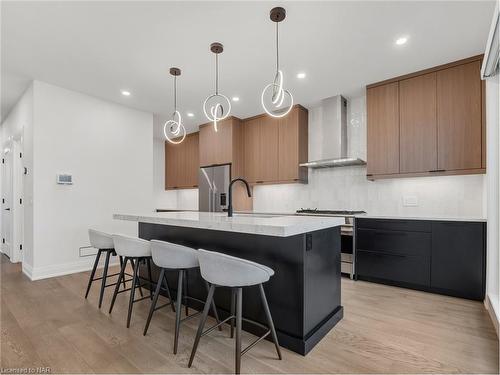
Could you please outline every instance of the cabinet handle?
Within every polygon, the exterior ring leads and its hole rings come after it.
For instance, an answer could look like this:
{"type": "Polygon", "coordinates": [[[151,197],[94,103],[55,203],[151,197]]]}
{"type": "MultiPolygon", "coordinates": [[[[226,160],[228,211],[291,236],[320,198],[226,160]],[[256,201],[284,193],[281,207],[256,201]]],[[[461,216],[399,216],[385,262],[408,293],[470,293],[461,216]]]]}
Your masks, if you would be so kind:
{"type": "Polygon", "coordinates": [[[443,169],[437,169],[435,170],[430,170],[427,172],[434,173],[444,172],[447,170],[443,169]]]}
{"type": "Polygon", "coordinates": [[[264,182],[265,181],[257,181],[255,182],[260,184],[264,182]]]}
{"type": "Polygon", "coordinates": [[[198,187],[198,185],[194,185],[191,187],[195,187],[194,188],[198,187]]]}

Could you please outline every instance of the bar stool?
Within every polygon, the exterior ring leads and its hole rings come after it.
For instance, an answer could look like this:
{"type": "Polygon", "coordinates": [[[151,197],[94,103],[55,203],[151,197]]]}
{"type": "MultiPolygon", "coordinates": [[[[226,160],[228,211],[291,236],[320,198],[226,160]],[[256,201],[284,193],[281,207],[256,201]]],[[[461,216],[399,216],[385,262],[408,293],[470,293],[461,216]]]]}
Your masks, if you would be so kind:
{"type": "Polygon", "coordinates": [[[230,320],[236,320],[235,354],[235,373],[239,375],[241,367],[241,356],[271,333],[279,359],[283,359],[281,353],[271,314],[269,308],[262,283],[266,283],[275,272],[268,267],[257,263],[220,253],[199,249],[198,257],[200,265],[201,276],[210,283],[209,293],[204,308],[197,332],[189,361],[188,367],[191,367],[201,336],[206,335],[218,326],[230,320]],[[203,330],[216,287],[228,287],[232,289],[232,295],[236,294],[236,312],[234,312],[234,308],[233,297],[231,303],[231,315],[223,321],[204,331],[203,330]],[[268,328],[257,322],[248,319],[242,318],[242,287],[259,286],[260,294],[268,325],[268,328]],[[242,320],[268,330],[265,334],[257,339],[242,351],[241,348],[241,338],[242,320]]]}
{"type": "MultiPolygon", "coordinates": [[[[101,308],[105,288],[116,285],[116,283],[106,284],[107,278],[119,275],[119,273],[116,273],[108,275],[109,262],[111,255],[115,256],[117,255],[115,251],[112,237],[110,234],[92,229],[88,230],[90,245],[98,250],[92,270],[89,279],[85,295],[85,300],[88,297],[93,281],[102,280],[101,284],[98,307],[101,308]],[[106,253],[105,265],[104,266],[102,276],[95,278],[96,271],[102,252],[106,253]]],[[[120,255],[119,259],[121,267],[123,264],[123,259],[120,255]]],[[[123,282],[125,288],[125,281],[130,281],[124,279],[123,282]]]]}
{"type": "Polygon", "coordinates": [[[124,258],[124,259],[109,309],[109,313],[112,312],[115,301],[118,294],[123,292],[130,291],[130,295],[129,302],[127,320],[127,327],[129,329],[133,304],[148,298],[153,299],[152,289],[151,262],[151,249],[149,241],[139,238],[113,234],[112,237],[116,253],[124,258]],[[132,286],[128,289],[119,290],[121,281],[124,279],[126,266],[128,261],[131,262],[133,269],[132,286]],[[145,297],[145,295],[135,301],[135,290],[138,286],[140,288],[145,285],[140,281],[144,281],[149,285],[150,295],[145,297]],[[146,262],[148,269],[148,280],[139,276],[139,264],[142,262],[146,262]]]}
{"type": "MultiPolygon", "coordinates": [[[[168,242],[156,240],[151,240],[151,249],[153,261],[161,270],[153,300],[143,334],[146,336],[153,313],[160,308],[168,306],[170,303],[161,306],[156,308],[157,301],[160,293],[162,280],[164,280],[167,287],[167,293],[171,302],[171,299],[165,274],[166,270],[179,270],[178,278],[176,308],[172,307],[176,314],[173,354],[177,354],[179,332],[180,324],[185,321],[201,314],[201,311],[188,316],[188,300],[193,300],[203,303],[205,302],[187,295],[187,273],[189,269],[199,268],[198,255],[198,251],[188,247],[168,242]],[[183,298],[186,306],[186,317],[181,320],[182,302],[183,298]],[[186,283],[186,291],[183,292],[183,284],[186,283]]],[[[215,318],[219,322],[218,314],[216,308],[215,303],[212,299],[211,305],[215,318]]],[[[209,289],[209,284],[205,281],[207,292],[209,289]]],[[[223,328],[219,326],[220,331],[223,328]]]]}

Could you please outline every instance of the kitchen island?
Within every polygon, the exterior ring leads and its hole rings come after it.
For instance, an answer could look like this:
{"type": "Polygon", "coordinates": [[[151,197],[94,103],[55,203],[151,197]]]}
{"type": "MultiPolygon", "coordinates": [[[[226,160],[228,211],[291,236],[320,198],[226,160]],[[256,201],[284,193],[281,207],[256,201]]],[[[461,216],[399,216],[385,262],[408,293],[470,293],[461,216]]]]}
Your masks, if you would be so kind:
{"type": "MultiPolygon", "coordinates": [[[[223,213],[189,212],[161,212],[136,215],[132,214],[115,214],[114,219],[136,221],[139,226],[139,237],[149,240],[156,239],[219,252],[257,262],[272,268],[276,273],[264,286],[277,333],[280,345],[303,355],[307,354],[343,317],[343,309],[341,305],[340,228],[344,218],[235,214],[232,218],[223,213]]],[[[258,287],[244,288],[243,317],[265,324],[265,317],[260,301],[258,287]]],[[[207,291],[203,284],[199,270],[189,270],[187,295],[205,301],[207,291]]],[[[215,294],[215,300],[221,318],[229,315],[230,297],[229,290],[218,288],[215,294]]],[[[166,274],[174,296],[177,273],[173,271],[166,274]]],[[[261,335],[260,328],[243,323],[243,329],[261,335]]],[[[201,310],[202,304],[191,301],[189,306],[201,310]]]]}

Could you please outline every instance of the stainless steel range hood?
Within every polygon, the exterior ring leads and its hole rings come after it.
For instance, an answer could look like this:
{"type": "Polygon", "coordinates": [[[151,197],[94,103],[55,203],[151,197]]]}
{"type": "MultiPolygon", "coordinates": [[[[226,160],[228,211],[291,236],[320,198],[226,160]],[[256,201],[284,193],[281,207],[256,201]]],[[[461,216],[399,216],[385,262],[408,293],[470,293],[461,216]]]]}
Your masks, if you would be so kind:
{"type": "Polygon", "coordinates": [[[338,158],[336,159],[328,159],[318,160],[300,164],[300,166],[304,167],[313,168],[327,168],[336,167],[355,166],[366,165],[365,161],[359,158],[338,158]]]}
{"type": "Polygon", "coordinates": [[[322,140],[322,154],[323,158],[300,164],[301,167],[316,168],[325,168],[366,165],[365,161],[357,157],[348,157],[347,117],[347,99],[339,95],[322,100],[320,107],[315,110],[318,112],[319,129],[316,129],[321,132],[322,140]]]}

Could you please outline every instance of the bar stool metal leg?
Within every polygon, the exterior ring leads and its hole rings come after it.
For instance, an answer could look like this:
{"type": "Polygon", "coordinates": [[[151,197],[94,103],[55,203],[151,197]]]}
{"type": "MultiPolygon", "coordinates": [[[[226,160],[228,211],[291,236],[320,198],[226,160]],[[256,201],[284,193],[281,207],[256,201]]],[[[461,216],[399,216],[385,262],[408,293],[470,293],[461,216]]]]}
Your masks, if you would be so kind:
{"type": "MultiPolygon", "coordinates": [[[[129,262],[130,260],[135,276],[135,269],[140,267],[140,259],[136,259],[135,262],[133,259],[129,258],[129,262]]],[[[143,293],[141,283],[139,283],[139,291],[141,295],[141,297],[143,297],[143,293]]],[[[139,273],[137,271],[137,275],[134,279],[138,277],[139,275],[139,273]]]]}
{"type": "Polygon", "coordinates": [[[85,296],[85,299],[87,299],[92,283],[94,278],[97,267],[99,262],[102,250],[98,249],[98,253],[97,253],[96,257],[91,274],[89,280],[85,296]]]}
{"type": "Polygon", "coordinates": [[[149,327],[152,316],[154,312],[160,292],[165,272],[165,269],[162,268],[160,272],[160,276],[159,276],[154,296],[151,305],[149,313],[143,334],[145,336],[149,327]]]}
{"type": "MultiPolygon", "coordinates": [[[[134,302],[135,291],[138,280],[139,260],[137,258],[136,267],[134,267],[134,273],[132,282],[132,286],[130,292],[130,296],[128,309],[127,322],[127,328],[129,328],[130,324],[131,317],[133,304],[134,302]]],[[[139,282],[139,288],[140,286],[140,280],[139,282]]]]}
{"type": "Polygon", "coordinates": [[[235,349],[235,373],[240,375],[241,363],[241,342],[242,320],[242,288],[236,288],[236,326],[235,349]]]}
{"type": "MultiPolygon", "coordinates": [[[[219,315],[218,314],[214,299],[212,299],[211,308],[217,323],[220,323],[219,315]]],[[[208,293],[209,289],[210,291],[210,286],[208,282],[206,281],[204,282],[208,293]]],[[[218,330],[221,331],[222,331],[222,325],[219,325],[218,330]]]]}
{"type": "Polygon", "coordinates": [[[107,274],[108,272],[109,261],[112,251],[108,250],[106,256],[102,279],[100,293],[99,299],[98,308],[101,308],[104,292],[106,285],[107,274]]]}
{"type": "Polygon", "coordinates": [[[184,271],[184,280],[185,284],[184,288],[185,290],[184,294],[185,298],[184,303],[185,301],[185,315],[187,316],[189,315],[188,298],[188,273],[187,269],[185,270],[184,271]]]}
{"type": "Polygon", "coordinates": [[[127,264],[128,258],[126,257],[125,256],[124,260],[115,288],[114,292],[110,306],[109,311],[109,313],[111,313],[114,306],[115,301],[118,293],[121,281],[124,277],[125,269],[127,264]]]}
{"type": "MultiPolygon", "coordinates": [[[[120,264],[120,270],[123,265],[123,257],[121,256],[119,256],[120,264]]],[[[126,288],[125,277],[124,279],[123,277],[123,286],[125,290],[126,288]]]]}
{"type": "MultiPolygon", "coordinates": [[[[235,295],[235,291],[232,287],[231,290],[231,297],[230,302],[231,304],[230,308],[230,312],[231,316],[235,317],[235,302],[236,304],[235,295]]],[[[234,319],[231,319],[230,322],[230,338],[234,338],[234,319]]]]}
{"type": "Polygon", "coordinates": [[[211,306],[211,302],[214,294],[215,286],[211,284],[208,295],[200,321],[195,339],[191,354],[188,365],[188,367],[191,367],[201,336],[202,335],[204,326],[211,306]]]}
{"type": "Polygon", "coordinates": [[[276,349],[278,356],[281,361],[282,357],[282,356],[278,341],[277,336],[272,318],[270,311],[265,294],[265,292],[262,284],[259,284],[260,293],[268,324],[276,349]]]}
{"type": "MultiPolygon", "coordinates": [[[[152,259],[148,258],[146,260],[148,271],[149,285],[150,295],[150,299],[153,300],[152,283],[152,279],[151,264],[151,260],[152,259]]],[[[161,286],[161,284],[163,280],[161,278],[159,281],[161,286]]]]}
{"type": "Polygon", "coordinates": [[[171,296],[170,290],[166,276],[166,274],[164,274],[164,278],[165,286],[167,291],[168,299],[169,299],[172,310],[173,312],[177,311],[175,309],[174,303],[171,296]]]}
{"type": "Polygon", "coordinates": [[[178,280],[177,293],[176,310],[175,308],[176,314],[175,329],[174,346],[173,353],[177,355],[178,341],[180,324],[182,308],[182,294],[184,274],[184,270],[179,270],[178,280]]]}

